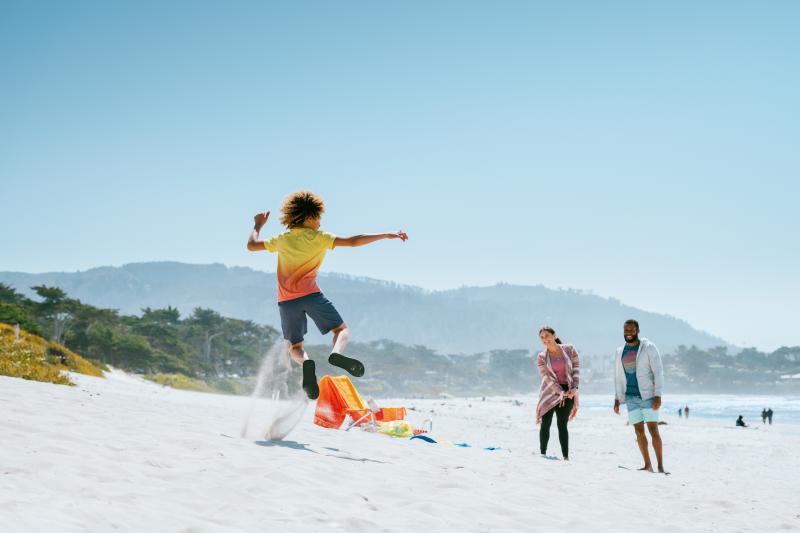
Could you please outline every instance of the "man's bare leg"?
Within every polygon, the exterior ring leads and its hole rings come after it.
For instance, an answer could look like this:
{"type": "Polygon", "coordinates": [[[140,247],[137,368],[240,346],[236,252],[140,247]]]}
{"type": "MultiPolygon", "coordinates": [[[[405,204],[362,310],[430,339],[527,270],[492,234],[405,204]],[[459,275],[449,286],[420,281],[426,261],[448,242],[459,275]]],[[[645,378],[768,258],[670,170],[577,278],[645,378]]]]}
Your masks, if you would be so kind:
{"type": "Polygon", "coordinates": [[[662,449],[662,442],[659,431],[657,422],[647,422],[647,426],[650,433],[653,444],[654,450],[656,455],[658,468],[658,472],[664,473],[665,471],[663,466],[662,449]]]}
{"type": "Polygon", "coordinates": [[[644,460],[644,467],[640,469],[651,472],[653,471],[648,449],[648,443],[644,428],[644,421],[634,424],[637,441],[640,451],[644,460]]]}

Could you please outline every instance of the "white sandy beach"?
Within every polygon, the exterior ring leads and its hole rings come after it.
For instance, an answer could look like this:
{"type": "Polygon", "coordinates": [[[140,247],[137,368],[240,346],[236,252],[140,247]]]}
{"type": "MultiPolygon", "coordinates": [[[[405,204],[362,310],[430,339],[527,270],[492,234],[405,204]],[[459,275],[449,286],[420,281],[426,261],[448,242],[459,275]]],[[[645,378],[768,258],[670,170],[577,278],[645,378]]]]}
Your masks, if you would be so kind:
{"type": "MultiPolygon", "coordinates": [[[[239,437],[250,399],[172,390],[114,371],[105,380],[76,375],[77,387],[69,387],[0,377],[0,531],[367,531],[725,531],[800,530],[800,425],[780,425],[740,431],[719,420],[665,418],[671,423],[662,427],[669,477],[618,468],[641,466],[631,428],[613,414],[583,411],[571,427],[571,463],[537,457],[538,441],[529,397],[519,406],[506,399],[394,401],[412,408],[411,421],[433,418],[433,436],[474,445],[467,449],[365,433],[321,429],[311,423],[313,404],[309,404],[301,424],[282,442],[257,442],[239,437]],[[486,445],[503,447],[497,451],[482,450],[486,445]]],[[[549,452],[560,456],[554,423],[549,452]]]]}

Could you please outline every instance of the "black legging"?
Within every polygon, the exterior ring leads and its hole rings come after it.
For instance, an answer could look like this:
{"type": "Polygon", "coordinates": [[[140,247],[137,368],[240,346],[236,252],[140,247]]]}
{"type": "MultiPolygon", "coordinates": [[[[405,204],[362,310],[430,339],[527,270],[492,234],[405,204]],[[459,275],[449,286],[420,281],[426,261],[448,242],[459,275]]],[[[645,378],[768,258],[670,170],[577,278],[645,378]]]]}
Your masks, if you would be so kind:
{"type": "Polygon", "coordinates": [[[568,458],[569,443],[568,428],[568,419],[574,403],[573,398],[567,398],[561,406],[556,406],[543,415],[540,430],[540,450],[542,455],[546,454],[550,433],[550,428],[554,412],[557,419],[557,426],[562,454],[564,458],[568,458]]]}

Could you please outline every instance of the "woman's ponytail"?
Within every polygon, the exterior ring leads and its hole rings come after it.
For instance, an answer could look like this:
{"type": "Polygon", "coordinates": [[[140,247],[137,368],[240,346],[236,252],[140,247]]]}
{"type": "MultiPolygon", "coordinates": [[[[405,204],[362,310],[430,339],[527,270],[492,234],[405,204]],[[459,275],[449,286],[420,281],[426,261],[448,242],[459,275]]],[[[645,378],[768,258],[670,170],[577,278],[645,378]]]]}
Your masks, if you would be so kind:
{"type": "Polygon", "coordinates": [[[544,331],[546,331],[550,333],[555,336],[556,336],[555,342],[560,345],[563,342],[556,335],[556,331],[550,326],[544,326],[540,328],[539,333],[540,334],[544,331]]]}

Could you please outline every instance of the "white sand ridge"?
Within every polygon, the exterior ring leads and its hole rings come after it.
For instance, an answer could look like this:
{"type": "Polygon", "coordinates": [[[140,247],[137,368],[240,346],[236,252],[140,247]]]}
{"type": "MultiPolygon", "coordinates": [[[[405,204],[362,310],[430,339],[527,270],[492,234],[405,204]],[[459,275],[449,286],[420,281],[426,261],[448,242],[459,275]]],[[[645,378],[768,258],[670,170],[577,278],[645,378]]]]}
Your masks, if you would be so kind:
{"type": "MultiPolygon", "coordinates": [[[[0,531],[39,531],[670,531],[762,531],[799,529],[798,507],[800,426],[778,425],[751,431],[735,431],[720,421],[670,418],[662,430],[669,477],[622,470],[618,466],[640,466],[632,430],[613,414],[583,412],[571,426],[571,463],[545,460],[535,455],[538,446],[531,401],[518,405],[505,399],[394,400],[382,404],[412,406],[411,421],[434,418],[434,436],[474,445],[465,449],[352,431],[347,433],[319,428],[311,423],[313,403],[296,429],[283,442],[239,438],[242,420],[251,404],[249,398],[178,391],[115,372],[105,380],[76,375],[77,388],[0,377],[0,531]],[[502,451],[483,451],[483,446],[502,446],[502,451]]],[[[554,427],[549,452],[558,456],[558,438],[554,427]]]]}

